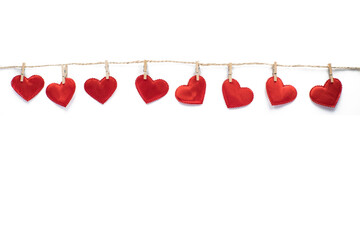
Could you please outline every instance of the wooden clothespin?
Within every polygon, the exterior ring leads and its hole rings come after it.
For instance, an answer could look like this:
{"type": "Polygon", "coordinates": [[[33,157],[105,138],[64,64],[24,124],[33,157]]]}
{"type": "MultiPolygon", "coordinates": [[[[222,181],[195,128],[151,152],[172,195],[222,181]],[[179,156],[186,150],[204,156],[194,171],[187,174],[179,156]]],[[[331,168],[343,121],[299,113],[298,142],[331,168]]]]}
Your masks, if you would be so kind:
{"type": "Polygon", "coordinates": [[[199,81],[200,72],[199,63],[197,60],[196,65],[196,70],[195,68],[196,76],[196,80],[199,81]]]}
{"type": "Polygon", "coordinates": [[[228,66],[228,79],[231,84],[232,81],[232,63],[229,63],[228,66]]]}
{"type": "Polygon", "coordinates": [[[333,73],[331,63],[328,64],[329,72],[329,76],[332,84],[333,82],[334,84],[333,73]]]}
{"type": "Polygon", "coordinates": [[[106,75],[106,79],[109,79],[110,74],[109,71],[109,65],[108,60],[105,60],[105,67],[106,75]]]}
{"type": "Polygon", "coordinates": [[[62,84],[65,84],[65,81],[68,75],[68,65],[62,65],[62,84]]]}
{"type": "Polygon", "coordinates": [[[273,76],[274,82],[277,82],[277,62],[274,62],[273,69],[273,76]]]}
{"type": "Polygon", "coordinates": [[[25,71],[25,64],[26,66],[25,61],[23,64],[22,62],[21,74],[20,78],[20,82],[23,82],[25,71]]]}
{"type": "Polygon", "coordinates": [[[144,60],[143,73],[144,79],[147,79],[147,60],[144,60]]]}

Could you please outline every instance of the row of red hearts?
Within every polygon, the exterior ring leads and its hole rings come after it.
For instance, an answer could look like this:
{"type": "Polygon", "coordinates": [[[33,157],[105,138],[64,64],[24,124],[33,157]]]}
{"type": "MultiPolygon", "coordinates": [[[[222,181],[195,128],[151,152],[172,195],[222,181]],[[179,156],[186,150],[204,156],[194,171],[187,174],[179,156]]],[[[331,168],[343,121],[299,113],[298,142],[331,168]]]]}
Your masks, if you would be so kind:
{"type": "MultiPolygon", "coordinates": [[[[252,102],[254,95],[251,89],[242,86],[234,79],[228,79],[223,82],[222,90],[225,102],[228,108],[235,108],[245,106],[252,102]]],[[[176,99],[180,102],[188,104],[202,104],[205,95],[206,85],[206,80],[200,75],[191,77],[187,85],[183,85],[177,88],[175,93],[176,99]]],[[[169,89],[168,83],[163,79],[154,80],[149,76],[139,75],[135,82],[136,87],[140,95],[145,102],[149,103],[159,99],[166,95],[169,89]]],[[[311,89],[310,93],[310,97],[312,101],[318,104],[329,107],[335,107],[341,94],[342,87],[341,82],[335,78],[332,80],[329,79],[323,86],[316,86],[311,89]]],[[[292,85],[284,85],[280,78],[270,77],[266,83],[266,88],[269,99],[272,105],[279,105],[291,102],[297,97],[297,91],[292,85]]],[[[103,104],[110,98],[117,88],[117,82],[114,77],[109,76],[100,80],[93,78],[87,80],[84,85],[85,91],[92,97],[99,102],[103,104]]],[[[13,78],[11,84],[14,90],[27,101],[31,100],[41,91],[44,86],[44,81],[41,76],[35,75],[28,78],[24,76],[18,75],[13,78]]],[[[65,78],[61,84],[53,83],[47,86],[46,91],[48,98],[57,104],[66,107],[71,100],[74,94],[76,86],[74,81],[70,78],[65,78]]]]}

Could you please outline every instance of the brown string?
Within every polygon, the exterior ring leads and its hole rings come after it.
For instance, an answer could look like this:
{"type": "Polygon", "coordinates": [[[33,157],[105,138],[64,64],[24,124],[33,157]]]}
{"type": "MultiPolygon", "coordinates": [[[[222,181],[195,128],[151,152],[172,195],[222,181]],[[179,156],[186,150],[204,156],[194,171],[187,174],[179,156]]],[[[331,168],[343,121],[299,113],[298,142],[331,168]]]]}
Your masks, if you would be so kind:
{"type": "MultiPolygon", "coordinates": [[[[79,66],[88,65],[102,65],[106,62],[94,62],[92,63],[77,63],[55,64],[33,65],[25,66],[29,68],[50,67],[66,65],[81,65],[79,66]]],[[[299,68],[328,68],[328,65],[300,65],[302,64],[293,65],[277,64],[278,67],[299,68]]],[[[190,64],[196,64],[196,62],[185,61],[165,60],[146,60],[146,62],[151,63],[169,63],[190,64]]],[[[233,66],[256,65],[260,65],[273,66],[273,63],[255,62],[246,62],[242,63],[232,63],[233,66]]],[[[144,63],[144,60],[137,60],[135,61],[113,62],[109,62],[109,64],[135,64],[144,63]]],[[[227,66],[229,63],[200,63],[199,61],[199,66],[227,66]]],[[[341,66],[337,67],[332,66],[333,69],[354,70],[360,70],[360,67],[341,66]]],[[[15,65],[13,66],[0,66],[0,69],[12,69],[21,68],[22,66],[15,65]]]]}
{"type": "MultiPolygon", "coordinates": [[[[143,70],[143,78],[146,79],[147,79],[147,62],[149,61],[145,60],[142,62],[144,63],[143,70]]],[[[127,63],[125,64],[131,64],[129,63],[131,62],[127,63]]]]}

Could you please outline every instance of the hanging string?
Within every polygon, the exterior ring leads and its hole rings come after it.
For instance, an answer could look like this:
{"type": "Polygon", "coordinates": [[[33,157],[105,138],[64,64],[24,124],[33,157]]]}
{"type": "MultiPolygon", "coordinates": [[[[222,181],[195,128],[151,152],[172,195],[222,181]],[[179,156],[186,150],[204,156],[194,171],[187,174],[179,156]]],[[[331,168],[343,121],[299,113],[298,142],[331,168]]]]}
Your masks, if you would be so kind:
{"type": "MultiPolygon", "coordinates": [[[[102,65],[106,62],[93,62],[91,63],[77,63],[55,64],[33,65],[25,66],[28,68],[51,67],[66,65],[77,65],[81,66],[88,65],[102,65]]],[[[297,68],[328,68],[328,65],[303,65],[299,64],[293,65],[277,64],[278,67],[297,68]]],[[[196,64],[197,62],[184,61],[166,60],[146,60],[147,63],[168,63],[191,64],[196,64]]],[[[232,63],[233,66],[256,65],[260,65],[271,66],[275,65],[273,63],[255,62],[245,62],[243,63],[232,63]]],[[[135,61],[113,62],[107,62],[110,64],[137,64],[144,63],[144,60],[137,60],[135,61]]],[[[199,62],[198,65],[201,66],[228,66],[228,63],[203,63],[199,62]]],[[[355,70],[360,70],[360,67],[340,66],[333,66],[332,69],[355,70]]],[[[22,66],[15,65],[13,66],[0,66],[0,69],[12,69],[21,68],[22,66]]]]}

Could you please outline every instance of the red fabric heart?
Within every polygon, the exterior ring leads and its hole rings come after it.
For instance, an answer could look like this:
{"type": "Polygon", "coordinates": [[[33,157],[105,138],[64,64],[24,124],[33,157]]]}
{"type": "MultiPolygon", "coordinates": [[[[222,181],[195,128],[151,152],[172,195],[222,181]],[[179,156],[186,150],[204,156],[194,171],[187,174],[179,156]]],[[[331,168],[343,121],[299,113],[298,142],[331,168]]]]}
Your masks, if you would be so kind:
{"type": "Polygon", "coordinates": [[[24,75],[23,80],[23,82],[20,81],[21,77],[19,74],[12,79],[11,84],[14,90],[23,98],[27,101],[31,100],[34,97],[41,91],[44,86],[44,81],[42,77],[37,75],[34,75],[28,78],[27,79],[24,75]]]}
{"type": "Polygon", "coordinates": [[[266,87],[268,97],[272,105],[278,105],[285,104],[291,102],[295,99],[297,95],[297,91],[296,90],[293,86],[289,85],[284,85],[281,79],[279,78],[278,77],[276,82],[274,81],[274,77],[272,77],[267,80],[266,87]]]}
{"type": "Polygon", "coordinates": [[[75,82],[70,78],[66,78],[64,84],[60,83],[61,84],[54,83],[50,84],[46,89],[46,93],[49,99],[57,104],[62,105],[60,106],[66,107],[72,98],[74,94],[76,87],[75,82]]]}
{"type": "Polygon", "coordinates": [[[168,83],[164,80],[160,79],[154,81],[149,75],[147,75],[147,79],[144,79],[144,75],[139,75],[141,76],[138,76],[135,82],[136,87],[139,93],[142,98],[147,104],[154,101],[159,99],[166,95],[169,89],[169,87],[168,83]]]}
{"type": "Polygon", "coordinates": [[[191,77],[187,85],[184,85],[180,86],[176,89],[175,96],[178,101],[183,103],[190,104],[202,104],[204,99],[206,88],[206,84],[205,79],[201,76],[199,76],[199,81],[196,80],[196,76],[192,76],[194,77],[191,77]]]}
{"type": "Polygon", "coordinates": [[[330,79],[326,81],[326,83],[322,86],[316,86],[311,89],[310,93],[310,97],[312,101],[318,104],[325,106],[334,108],[336,105],[340,97],[342,89],[342,85],[340,81],[338,79],[334,78],[334,82],[332,84],[330,79]]]}
{"type": "Polygon", "coordinates": [[[89,79],[85,82],[84,87],[85,91],[92,97],[99,102],[103,104],[110,98],[115,91],[117,87],[117,82],[114,77],[109,76],[109,79],[105,79],[107,78],[105,77],[99,81],[98,79],[92,78],[89,79]]]}
{"type": "Polygon", "coordinates": [[[230,83],[229,79],[225,80],[222,86],[223,97],[228,108],[235,108],[245,106],[249,104],[253,101],[254,95],[252,90],[248,88],[244,87],[240,87],[240,84],[234,79],[232,79],[232,83],[231,81],[230,83]]]}

